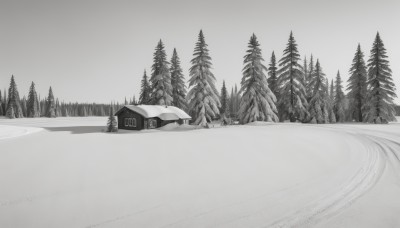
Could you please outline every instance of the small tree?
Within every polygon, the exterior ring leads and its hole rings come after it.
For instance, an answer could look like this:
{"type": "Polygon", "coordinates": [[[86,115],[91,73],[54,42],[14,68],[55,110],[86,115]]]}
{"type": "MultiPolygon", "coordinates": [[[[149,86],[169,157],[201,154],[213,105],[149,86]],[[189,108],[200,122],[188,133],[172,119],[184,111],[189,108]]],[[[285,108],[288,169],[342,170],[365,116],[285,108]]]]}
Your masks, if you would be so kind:
{"type": "Polygon", "coordinates": [[[305,88],[306,86],[306,93],[307,101],[309,102],[311,99],[313,94],[313,90],[311,85],[314,71],[314,66],[315,66],[314,62],[313,55],[311,55],[308,67],[308,75],[307,73],[305,88]]]}
{"type": "Polygon", "coordinates": [[[114,114],[114,110],[112,106],[110,108],[110,112],[107,124],[107,132],[117,132],[118,130],[117,122],[115,117],[114,114]]]}
{"type": "Polygon", "coordinates": [[[335,97],[334,86],[333,78],[330,85],[329,99],[328,104],[329,102],[329,122],[332,123],[336,123],[336,117],[334,111],[334,101],[335,97]]]}
{"type": "MultiPolygon", "coordinates": [[[[141,89],[139,99],[139,104],[148,104],[148,103],[150,99],[150,87],[146,72],[146,70],[144,70],[143,79],[142,77],[141,85],[141,89]]],[[[131,104],[135,103],[133,102],[133,100],[131,104]]]]}
{"type": "Polygon", "coordinates": [[[19,94],[17,88],[17,86],[14,79],[14,76],[12,75],[10,83],[10,87],[8,93],[8,103],[6,112],[6,116],[9,118],[22,118],[23,116],[22,110],[20,102],[19,94]]]}
{"type": "Polygon", "coordinates": [[[221,102],[220,114],[222,123],[225,125],[229,124],[229,115],[230,117],[229,110],[229,104],[227,88],[226,89],[225,81],[223,81],[223,84],[221,89],[221,93],[220,104],[221,102]]]}
{"type": "Polygon", "coordinates": [[[273,92],[276,97],[278,97],[279,93],[279,90],[277,73],[276,58],[274,52],[272,52],[272,57],[271,55],[270,63],[268,69],[268,76],[269,76],[267,80],[269,88],[273,92]]]}
{"type": "Polygon", "coordinates": [[[52,90],[52,89],[50,86],[49,93],[46,103],[46,115],[44,116],[51,118],[55,118],[56,116],[55,102],[54,97],[52,90]]]}
{"type": "Polygon", "coordinates": [[[309,109],[312,121],[318,123],[318,124],[322,123],[326,123],[328,118],[327,103],[326,104],[327,98],[327,85],[325,75],[322,70],[322,69],[318,60],[317,59],[314,72],[313,72],[311,85],[313,89],[313,95],[310,101],[309,109]]]}
{"type": "Polygon", "coordinates": [[[37,94],[35,89],[35,85],[34,82],[32,82],[30,87],[29,92],[27,106],[27,117],[31,117],[31,118],[35,117],[39,117],[40,116],[38,108],[37,99],[37,94]]]}
{"type": "Polygon", "coordinates": [[[335,90],[334,103],[333,108],[334,106],[334,111],[337,123],[338,122],[344,122],[345,118],[345,114],[344,101],[345,96],[343,90],[342,82],[339,71],[338,71],[335,83],[335,90]]]}
{"type": "Polygon", "coordinates": [[[186,94],[185,78],[182,72],[182,69],[180,65],[180,60],[177,53],[176,49],[174,47],[173,54],[171,60],[170,74],[171,74],[172,96],[173,99],[172,104],[177,107],[181,109],[185,110],[187,109],[186,94]]]}

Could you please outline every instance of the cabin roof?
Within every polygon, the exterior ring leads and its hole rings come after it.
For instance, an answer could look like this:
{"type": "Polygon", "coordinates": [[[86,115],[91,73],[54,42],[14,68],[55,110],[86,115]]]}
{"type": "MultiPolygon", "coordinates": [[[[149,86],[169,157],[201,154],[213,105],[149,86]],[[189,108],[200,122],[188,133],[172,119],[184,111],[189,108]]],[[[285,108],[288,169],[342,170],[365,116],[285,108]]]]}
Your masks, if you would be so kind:
{"type": "Polygon", "coordinates": [[[115,113],[115,115],[117,115],[125,108],[127,108],[141,115],[146,118],[150,118],[157,117],[163,120],[172,120],[187,119],[191,119],[191,118],[187,113],[180,109],[176,107],[172,106],[150,105],[125,105],[125,106],[115,113]]]}

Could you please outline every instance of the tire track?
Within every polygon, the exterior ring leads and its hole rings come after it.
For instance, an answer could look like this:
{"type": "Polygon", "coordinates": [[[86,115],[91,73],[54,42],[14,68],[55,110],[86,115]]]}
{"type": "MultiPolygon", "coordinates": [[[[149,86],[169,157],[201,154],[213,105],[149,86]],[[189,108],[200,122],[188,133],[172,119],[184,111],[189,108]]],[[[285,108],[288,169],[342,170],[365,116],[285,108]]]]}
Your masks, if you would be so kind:
{"type": "MultiPolygon", "coordinates": [[[[349,181],[321,200],[315,201],[291,214],[288,215],[266,226],[269,227],[307,227],[315,225],[323,221],[333,217],[352,204],[360,197],[370,190],[379,180],[388,161],[384,155],[387,151],[385,144],[382,140],[371,140],[369,135],[360,134],[351,130],[346,133],[350,136],[362,142],[365,148],[367,158],[363,164],[349,181]]],[[[339,131],[343,134],[343,128],[339,131]]],[[[331,128],[337,131],[338,129],[331,128]]]]}

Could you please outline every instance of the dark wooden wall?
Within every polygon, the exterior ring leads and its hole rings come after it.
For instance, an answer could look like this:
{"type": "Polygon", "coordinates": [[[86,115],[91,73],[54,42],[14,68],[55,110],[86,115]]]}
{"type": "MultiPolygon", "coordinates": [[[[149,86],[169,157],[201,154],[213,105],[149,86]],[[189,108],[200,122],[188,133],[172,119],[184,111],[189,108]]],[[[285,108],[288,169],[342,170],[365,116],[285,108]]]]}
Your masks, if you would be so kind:
{"type": "Polygon", "coordinates": [[[148,127],[148,120],[153,119],[155,119],[157,124],[156,123],[156,128],[158,128],[170,123],[177,122],[180,124],[184,121],[180,120],[162,120],[158,117],[146,119],[144,117],[137,113],[127,108],[123,108],[123,109],[118,115],[118,129],[134,130],[138,130],[147,129],[148,127]],[[133,127],[125,126],[125,118],[136,118],[136,127],[133,127]],[[145,121],[147,125],[146,127],[145,125],[145,121]]]}
{"type": "Polygon", "coordinates": [[[135,112],[126,108],[124,108],[124,109],[118,116],[118,129],[137,130],[142,130],[144,127],[144,119],[142,116],[135,112]],[[125,126],[125,122],[124,119],[127,118],[136,118],[136,127],[131,127],[125,126]]]}

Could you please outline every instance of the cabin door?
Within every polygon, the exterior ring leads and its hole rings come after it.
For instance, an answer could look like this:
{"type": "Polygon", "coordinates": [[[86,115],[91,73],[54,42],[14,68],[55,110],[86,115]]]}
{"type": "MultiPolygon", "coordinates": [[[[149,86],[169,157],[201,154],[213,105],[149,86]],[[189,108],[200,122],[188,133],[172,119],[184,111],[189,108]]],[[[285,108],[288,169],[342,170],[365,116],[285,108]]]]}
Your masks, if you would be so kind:
{"type": "Polygon", "coordinates": [[[148,124],[147,120],[144,120],[144,129],[147,129],[148,128],[148,124]]]}

